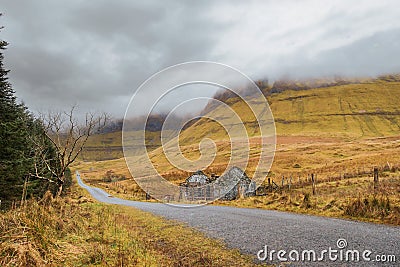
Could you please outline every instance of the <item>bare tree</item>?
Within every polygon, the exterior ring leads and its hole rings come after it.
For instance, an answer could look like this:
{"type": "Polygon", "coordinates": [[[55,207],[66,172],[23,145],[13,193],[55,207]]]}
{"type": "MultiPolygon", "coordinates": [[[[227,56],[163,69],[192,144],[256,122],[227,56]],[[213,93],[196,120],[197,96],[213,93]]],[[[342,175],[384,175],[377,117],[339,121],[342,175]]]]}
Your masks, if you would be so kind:
{"type": "Polygon", "coordinates": [[[58,187],[57,196],[59,196],[62,192],[65,181],[65,174],[68,168],[77,158],[82,151],[89,137],[95,133],[100,132],[106,125],[109,118],[107,114],[97,115],[93,113],[86,113],[84,119],[78,120],[75,113],[77,106],[73,106],[68,112],[49,112],[46,114],[41,114],[40,118],[43,124],[45,135],[55,148],[55,153],[49,153],[48,148],[41,141],[35,140],[35,172],[29,175],[37,179],[42,179],[52,183],[56,183],[58,187]],[[40,175],[45,172],[51,173],[51,177],[40,175]],[[49,157],[50,154],[54,155],[49,157]]]}

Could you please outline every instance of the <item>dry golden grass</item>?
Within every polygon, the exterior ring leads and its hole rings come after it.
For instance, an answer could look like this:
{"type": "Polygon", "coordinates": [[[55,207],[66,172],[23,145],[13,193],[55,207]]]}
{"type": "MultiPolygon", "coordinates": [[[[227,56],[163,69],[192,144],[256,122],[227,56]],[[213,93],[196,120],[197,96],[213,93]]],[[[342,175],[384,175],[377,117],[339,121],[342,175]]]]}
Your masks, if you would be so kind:
{"type": "MultiPolygon", "coordinates": [[[[377,198],[384,198],[388,195],[394,212],[385,217],[353,214],[355,219],[398,224],[398,218],[395,212],[400,205],[400,192],[398,188],[398,173],[386,172],[391,168],[400,168],[400,137],[395,137],[344,140],[339,138],[327,137],[293,136],[280,136],[278,140],[277,150],[271,171],[270,178],[280,186],[283,175],[286,179],[292,177],[293,189],[289,196],[285,190],[282,195],[277,193],[266,196],[239,200],[231,202],[218,202],[217,204],[264,208],[307,213],[337,217],[351,217],[344,212],[345,206],[357,201],[359,194],[364,197],[370,198],[372,176],[371,172],[374,166],[379,166],[385,191],[378,194],[377,198]],[[317,175],[317,196],[310,196],[311,201],[320,203],[309,210],[301,206],[305,194],[311,192],[310,182],[306,182],[307,176],[312,173],[317,175]],[[393,180],[392,187],[389,181],[393,180]],[[331,205],[331,208],[323,208],[331,205]]],[[[101,178],[107,170],[111,169],[118,173],[126,174],[127,170],[123,159],[107,162],[81,163],[75,167],[84,169],[84,180],[106,189],[111,193],[123,198],[144,200],[144,194],[131,177],[127,175],[129,179],[115,183],[107,183],[101,182],[101,178]],[[91,166],[92,170],[89,168],[84,166],[91,166]]],[[[216,164],[210,167],[206,172],[220,174],[224,166],[216,164]]],[[[258,153],[252,153],[248,173],[251,174],[258,153]]],[[[181,181],[189,175],[183,172],[175,174],[175,181],[181,181]]],[[[253,138],[253,142],[257,142],[257,138],[253,138]]],[[[170,171],[163,174],[171,175],[170,171]]]]}
{"type": "Polygon", "coordinates": [[[102,204],[93,202],[85,192],[75,187],[73,196],[54,200],[48,194],[42,201],[28,201],[24,207],[14,209],[0,214],[0,266],[7,266],[235,266],[254,266],[252,257],[242,255],[236,250],[229,249],[221,242],[207,238],[199,232],[172,221],[166,220],[132,208],[102,204]]]}
{"type": "MultiPolygon", "coordinates": [[[[353,173],[359,173],[369,171],[375,166],[395,165],[400,163],[400,137],[373,138],[367,139],[353,139],[347,140],[339,138],[331,138],[299,136],[283,137],[279,136],[274,162],[271,169],[271,174],[279,180],[283,176],[293,176],[296,180],[300,175],[303,179],[307,174],[316,173],[320,180],[327,179],[353,173]]],[[[84,173],[89,182],[100,181],[107,170],[112,170],[117,173],[125,176],[129,179],[123,183],[134,183],[123,158],[117,160],[94,162],[80,162],[74,166],[84,173]]],[[[181,181],[187,177],[188,173],[184,172],[173,172],[167,161],[158,163],[157,167],[161,174],[171,176],[171,180],[181,181]]],[[[252,147],[249,167],[246,171],[250,176],[254,170],[259,154],[259,150],[257,144],[258,138],[251,138],[252,147]]],[[[226,165],[224,161],[216,160],[205,172],[220,174],[226,165]]],[[[229,142],[225,142],[225,146],[229,146],[229,142]]]]}

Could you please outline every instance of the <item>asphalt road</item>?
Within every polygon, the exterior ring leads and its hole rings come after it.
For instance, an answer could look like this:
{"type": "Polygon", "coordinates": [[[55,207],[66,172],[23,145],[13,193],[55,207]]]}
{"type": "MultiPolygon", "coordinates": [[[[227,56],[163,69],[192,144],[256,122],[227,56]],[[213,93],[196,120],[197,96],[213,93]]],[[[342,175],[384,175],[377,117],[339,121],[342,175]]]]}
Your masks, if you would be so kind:
{"type": "MultiPolygon", "coordinates": [[[[244,253],[253,255],[258,263],[281,264],[285,266],[400,266],[400,227],[396,227],[313,216],[258,209],[228,207],[211,205],[191,208],[181,208],[159,203],[139,202],[110,197],[108,193],[98,188],[88,186],[81,181],[79,173],[77,176],[78,184],[87,190],[96,200],[107,203],[130,206],[158,215],[185,223],[205,233],[211,237],[221,239],[230,247],[239,249],[244,253]],[[272,253],[272,262],[269,256],[263,261],[257,260],[256,254],[266,246],[268,247],[268,256],[273,249],[277,252],[272,253]],[[285,250],[287,254],[281,255],[281,259],[296,259],[299,252],[299,261],[286,262],[278,259],[277,250],[285,250]],[[352,260],[352,253],[356,250],[360,253],[358,262],[352,260]],[[347,247],[342,248],[343,241],[338,248],[338,239],[346,239],[347,247]],[[316,252],[316,261],[311,261],[313,254],[310,250],[316,252]],[[383,260],[386,256],[386,263],[376,261],[383,260]],[[319,262],[322,253],[324,260],[319,262]],[[395,263],[391,255],[395,256],[395,263]],[[351,261],[346,261],[347,257],[351,261]]],[[[262,258],[266,255],[262,252],[258,254],[262,258]]]]}

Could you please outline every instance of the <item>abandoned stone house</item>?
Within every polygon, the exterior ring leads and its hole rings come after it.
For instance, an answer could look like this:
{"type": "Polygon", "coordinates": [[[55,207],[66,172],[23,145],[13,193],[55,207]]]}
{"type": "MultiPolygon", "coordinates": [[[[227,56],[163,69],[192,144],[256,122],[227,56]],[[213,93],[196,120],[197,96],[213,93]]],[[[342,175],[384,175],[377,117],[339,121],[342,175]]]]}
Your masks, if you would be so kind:
{"type": "Polygon", "coordinates": [[[212,200],[219,196],[221,192],[228,192],[220,199],[227,200],[233,200],[242,197],[246,197],[255,195],[256,186],[255,182],[251,181],[243,170],[237,167],[233,167],[226,173],[220,177],[213,175],[210,178],[201,171],[197,171],[187,178],[185,182],[181,184],[180,198],[184,200],[212,200]]]}

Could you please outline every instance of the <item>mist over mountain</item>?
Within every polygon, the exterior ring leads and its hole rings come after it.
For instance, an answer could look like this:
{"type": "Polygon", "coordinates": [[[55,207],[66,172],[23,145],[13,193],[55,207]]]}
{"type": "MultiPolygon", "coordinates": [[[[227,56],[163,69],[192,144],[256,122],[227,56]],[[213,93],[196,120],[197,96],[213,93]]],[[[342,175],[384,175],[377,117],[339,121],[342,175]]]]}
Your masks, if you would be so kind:
{"type": "MultiPolygon", "coordinates": [[[[275,94],[290,90],[297,91],[308,90],[318,88],[322,88],[333,87],[343,85],[369,83],[375,83],[380,81],[391,82],[400,82],[400,74],[383,74],[376,77],[346,77],[338,76],[317,78],[301,79],[294,79],[287,77],[271,82],[267,79],[258,80],[254,82],[259,88],[265,97],[275,94]]],[[[145,129],[147,131],[154,132],[161,131],[167,116],[171,116],[173,124],[169,123],[165,130],[173,130],[180,129],[184,130],[192,125],[200,119],[200,117],[205,115],[219,106],[215,101],[210,101],[202,110],[194,113],[173,114],[168,115],[165,111],[159,113],[155,112],[147,116],[141,115],[137,117],[128,119],[131,127],[125,129],[134,131],[143,130],[142,125],[146,124],[145,129]]],[[[227,103],[231,105],[241,100],[236,93],[226,89],[220,89],[211,97],[223,103],[227,103]]],[[[123,119],[116,119],[109,122],[102,133],[106,133],[122,131],[123,123],[123,119]]],[[[241,88],[242,95],[246,95],[246,88],[241,88]]]]}

